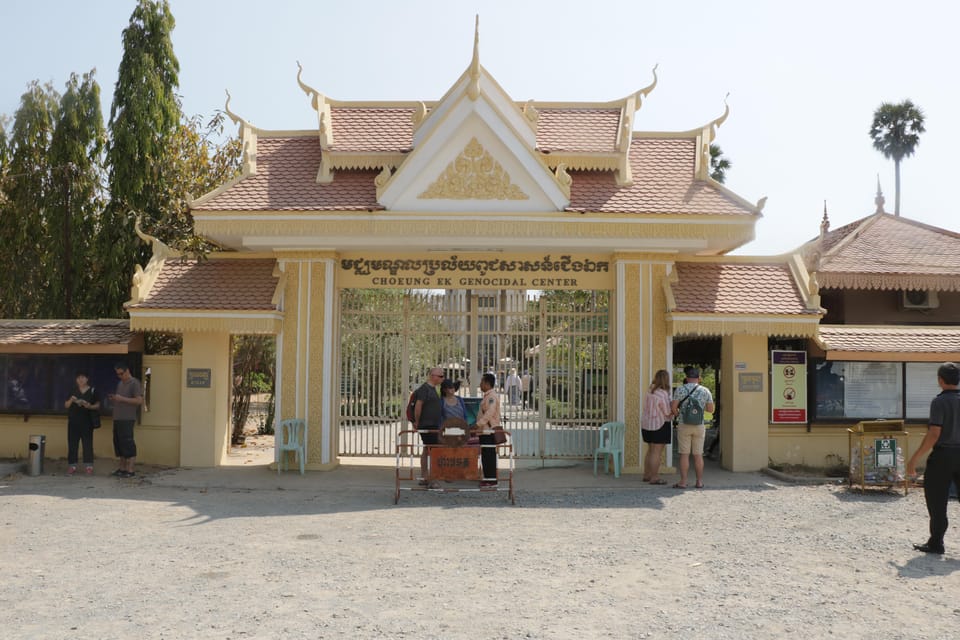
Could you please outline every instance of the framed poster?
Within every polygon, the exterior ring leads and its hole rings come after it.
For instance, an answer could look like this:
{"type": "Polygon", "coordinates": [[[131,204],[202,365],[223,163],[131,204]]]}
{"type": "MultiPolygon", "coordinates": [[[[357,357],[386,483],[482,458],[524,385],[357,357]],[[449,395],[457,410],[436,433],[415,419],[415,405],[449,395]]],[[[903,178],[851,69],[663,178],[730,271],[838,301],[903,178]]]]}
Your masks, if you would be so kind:
{"type": "Polygon", "coordinates": [[[772,350],[771,355],[771,422],[784,424],[807,423],[807,355],[805,351],[794,351],[772,350]]]}

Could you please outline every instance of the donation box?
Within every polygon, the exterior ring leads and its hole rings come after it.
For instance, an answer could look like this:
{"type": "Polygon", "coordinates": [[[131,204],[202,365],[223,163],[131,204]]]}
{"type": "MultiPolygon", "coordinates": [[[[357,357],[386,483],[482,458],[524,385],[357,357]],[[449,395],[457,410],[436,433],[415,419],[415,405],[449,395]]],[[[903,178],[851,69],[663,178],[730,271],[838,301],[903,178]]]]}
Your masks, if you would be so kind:
{"type": "Polygon", "coordinates": [[[480,475],[478,462],[480,447],[474,446],[449,447],[443,446],[431,446],[429,450],[429,475],[431,479],[446,480],[480,480],[480,475]]]}

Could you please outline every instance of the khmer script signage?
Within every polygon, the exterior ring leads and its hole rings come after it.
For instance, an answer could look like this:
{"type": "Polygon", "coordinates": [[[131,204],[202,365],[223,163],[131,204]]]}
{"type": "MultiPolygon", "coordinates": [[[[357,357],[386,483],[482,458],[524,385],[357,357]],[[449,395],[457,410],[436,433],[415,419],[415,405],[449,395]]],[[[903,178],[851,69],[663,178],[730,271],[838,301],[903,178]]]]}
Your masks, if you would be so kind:
{"type": "Polygon", "coordinates": [[[609,261],[604,257],[563,254],[548,254],[525,256],[492,256],[488,254],[452,253],[424,256],[384,257],[371,257],[361,254],[342,254],[338,264],[338,277],[341,287],[350,288],[449,289],[613,289],[613,275],[609,261]]]}

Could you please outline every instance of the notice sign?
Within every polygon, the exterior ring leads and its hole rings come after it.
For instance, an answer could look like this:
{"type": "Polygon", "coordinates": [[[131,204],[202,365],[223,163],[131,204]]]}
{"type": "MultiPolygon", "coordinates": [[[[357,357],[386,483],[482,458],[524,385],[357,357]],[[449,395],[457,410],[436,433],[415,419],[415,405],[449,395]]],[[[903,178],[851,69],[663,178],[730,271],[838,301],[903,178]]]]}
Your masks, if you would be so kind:
{"type": "Polygon", "coordinates": [[[807,355],[805,351],[789,351],[773,350],[771,354],[772,369],[771,374],[771,423],[807,423],[807,355]]]}
{"type": "Polygon", "coordinates": [[[186,384],[187,388],[210,388],[211,384],[211,369],[188,368],[186,371],[186,384]]]}
{"type": "Polygon", "coordinates": [[[454,447],[434,446],[429,448],[429,462],[430,466],[429,475],[430,479],[445,480],[479,480],[480,476],[478,462],[480,447],[474,446],[454,447]]]}
{"type": "Polygon", "coordinates": [[[875,466],[878,468],[894,468],[896,465],[896,455],[897,443],[896,439],[875,439],[875,466]]]}

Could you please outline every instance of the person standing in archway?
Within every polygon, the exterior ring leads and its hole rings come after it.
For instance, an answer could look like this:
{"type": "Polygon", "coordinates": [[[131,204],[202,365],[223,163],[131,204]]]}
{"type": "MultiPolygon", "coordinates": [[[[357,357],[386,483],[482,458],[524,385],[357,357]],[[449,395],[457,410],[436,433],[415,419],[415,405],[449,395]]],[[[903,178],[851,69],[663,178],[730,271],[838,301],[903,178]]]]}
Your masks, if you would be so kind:
{"type": "Polygon", "coordinates": [[[676,389],[673,397],[672,408],[674,415],[679,415],[678,434],[678,446],[680,474],[680,480],[672,486],[681,489],[687,488],[687,479],[690,463],[690,456],[693,456],[696,479],[696,488],[703,488],[703,451],[705,435],[704,411],[714,412],[715,406],[710,390],[700,384],[700,373],[697,368],[689,366],[684,369],[685,383],[676,389]]]}

